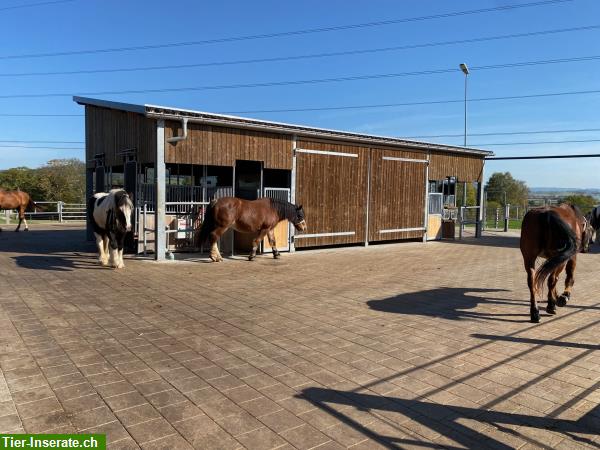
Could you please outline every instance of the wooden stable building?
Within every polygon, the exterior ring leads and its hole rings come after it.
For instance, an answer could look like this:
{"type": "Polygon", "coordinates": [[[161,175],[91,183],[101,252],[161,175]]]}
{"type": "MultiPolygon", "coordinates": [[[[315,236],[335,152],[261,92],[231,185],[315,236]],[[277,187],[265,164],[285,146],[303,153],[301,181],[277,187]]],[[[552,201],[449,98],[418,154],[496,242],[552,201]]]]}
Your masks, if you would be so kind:
{"type": "MultiPolygon", "coordinates": [[[[152,105],[134,105],[75,96],[74,101],[85,106],[87,185],[88,194],[121,185],[135,194],[139,223],[144,203],[151,213],[157,260],[165,257],[172,220],[187,205],[204,204],[213,198],[230,195],[251,199],[266,195],[285,199],[304,206],[308,228],[307,233],[295,235],[289,226],[280,231],[278,246],[292,251],[301,248],[346,244],[360,244],[411,239],[440,239],[443,215],[453,217],[457,183],[478,183],[478,204],[481,200],[484,159],[493,153],[476,149],[324,129],[152,105]]],[[[174,235],[183,237],[184,233],[175,225],[174,235]]],[[[149,228],[146,221],[142,233],[149,228]]]]}

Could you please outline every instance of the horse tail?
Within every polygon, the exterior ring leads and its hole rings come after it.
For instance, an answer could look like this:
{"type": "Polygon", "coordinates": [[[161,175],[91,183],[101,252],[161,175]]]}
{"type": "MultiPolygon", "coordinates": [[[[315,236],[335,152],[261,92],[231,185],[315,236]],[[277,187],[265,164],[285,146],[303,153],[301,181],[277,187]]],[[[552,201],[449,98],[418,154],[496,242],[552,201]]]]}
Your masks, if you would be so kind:
{"type": "Polygon", "coordinates": [[[42,211],[45,211],[45,208],[40,206],[34,201],[30,198],[28,202],[27,209],[31,211],[32,209],[35,213],[36,210],[42,211]]]}
{"type": "Polygon", "coordinates": [[[555,270],[566,262],[577,253],[578,248],[576,235],[570,226],[554,211],[548,211],[543,214],[546,219],[546,223],[541,225],[546,228],[545,237],[553,237],[560,247],[556,249],[557,254],[547,259],[537,270],[534,277],[534,285],[537,291],[541,291],[545,281],[555,270]]]}
{"type": "Polygon", "coordinates": [[[211,201],[206,210],[204,215],[204,219],[201,226],[199,239],[201,245],[207,241],[210,234],[216,228],[216,224],[214,216],[214,207],[216,203],[216,200],[211,201]]]}

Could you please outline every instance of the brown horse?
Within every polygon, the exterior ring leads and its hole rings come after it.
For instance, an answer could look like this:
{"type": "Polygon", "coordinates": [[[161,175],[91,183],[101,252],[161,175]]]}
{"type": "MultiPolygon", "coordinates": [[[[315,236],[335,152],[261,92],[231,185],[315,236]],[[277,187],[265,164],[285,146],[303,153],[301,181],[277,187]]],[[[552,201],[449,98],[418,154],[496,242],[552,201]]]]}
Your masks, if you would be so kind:
{"type": "MultiPolygon", "coordinates": [[[[28,193],[19,190],[13,191],[6,191],[0,188],[0,210],[18,210],[19,216],[19,223],[15,230],[16,232],[20,231],[21,223],[25,222],[25,231],[29,231],[28,225],[25,216],[25,211],[35,209],[43,210],[31,198],[28,193]]],[[[1,227],[0,231],[2,231],[1,227]]]]}
{"type": "Polygon", "coordinates": [[[552,315],[556,314],[556,306],[565,306],[570,299],[576,265],[577,252],[588,252],[590,228],[586,219],[575,205],[567,204],[561,204],[560,206],[542,207],[530,210],[524,217],[521,230],[520,247],[524,262],[530,294],[531,309],[530,310],[531,322],[537,323],[540,319],[539,311],[536,300],[536,295],[543,287],[544,282],[548,277],[548,296],[547,313],[552,315]],[[558,296],[556,288],[558,277],[566,266],[566,273],[565,290],[562,295],[558,296]],[[538,257],[547,259],[536,271],[535,264],[538,257]]]}
{"type": "Polygon", "coordinates": [[[239,232],[246,233],[258,233],[252,243],[252,251],[249,257],[249,261],[254,259],[259,244],[266,235],[273,250],[273,255],[276,259],[280,257],[276,244],[273,231],[276,225],[283,220],[289,220],[299,232],[307,229],[302,206],[297,206],[291,203],[274,199],[266,198],[250,201],[232,197],[225,197],[217,200],[213,200],[207,208],[200,232],[200,242],[204,243],[208,240],[211,247],[210,257],[215,263],[223,260],[218,248],[217,241],[230,227],[239,232]]]}

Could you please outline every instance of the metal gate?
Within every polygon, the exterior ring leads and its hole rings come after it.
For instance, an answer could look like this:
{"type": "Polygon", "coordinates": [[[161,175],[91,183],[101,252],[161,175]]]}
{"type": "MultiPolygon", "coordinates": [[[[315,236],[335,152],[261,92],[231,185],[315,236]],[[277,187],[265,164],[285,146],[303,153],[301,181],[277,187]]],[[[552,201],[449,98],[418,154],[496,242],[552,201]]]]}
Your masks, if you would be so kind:
{"type": "MultiPolygon", "coordinates": [[[[278,251],[289,251],[290,249],[291,224],[286,220],[284,220],[275,227],[274,233],[278,251]]],[[[274,188],[264,187],[264,197],[271,198],[287,202],[291,201],[291,188],[274,188]]],[[[262,244],[263,252],[273,252],[267,238],[265,238],[262,244]]]]}

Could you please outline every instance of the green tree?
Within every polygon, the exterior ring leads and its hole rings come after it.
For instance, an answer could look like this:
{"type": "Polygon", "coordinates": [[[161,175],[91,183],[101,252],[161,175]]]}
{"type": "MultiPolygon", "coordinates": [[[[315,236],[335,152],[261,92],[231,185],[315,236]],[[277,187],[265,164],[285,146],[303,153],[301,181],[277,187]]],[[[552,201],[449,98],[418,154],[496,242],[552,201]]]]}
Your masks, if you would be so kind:
{"type": "Polygon", "coordinates": [[[457,207],[466,206],[475,206],[477,203],[477,191],[475,185],[472,183],[467,183],[466,186],[467,198],[466,205],[463,205],[464,195],[464,184],[460,181],[457,185],[456,193],[457,199],[457,207]]]}
{"type": "Polygon", "coordinates": [[[17,167],[15,168],[11,168],[0,172],[0,188],[7,190],[21,190],[27,192],[34,198],[40,199],[43,198],[43,191],[40,189],[38,175],[36,170],[25,167],[17,167]]]}
{"type": "Polygon", "coordinates": [[[579,207],[585,215],[587,213],[596,206],[597,202],[593,196],[587,195],[578,194],[574,194],[563,198],[562,201],[570,203],[575,205],[579,207]]]}
{"type": "Polygon", "coordinates": [[[0,188],[11,190],[19,189],[29,193],[35,201],[63,201],[69,203],[83,203],[85,199],[85,163],[77,159],[58,159],[50,161],[45,165],[37,169],[32,169],[25,167],[18,167],[0,171],[0,188]]]}
{"type": "Polygon", "coordinates": [[[49,161],[46,165],[38,169],[38,176],[40,187],[44,192],[46,201],[62,201],[68,203],[83,203],[85,200],[85,163],[77,159],[58,159],[49,161]]]}
{"type": "Polygon", "coordinates": [[[529,189],[524,181],[517,180],[508,172],[503,173],[497,172],[492,174],[485,187],[488,201],[496,202],[504,206],[505,202],[511,205],[526,205],[529,192],[529,189]]]}

